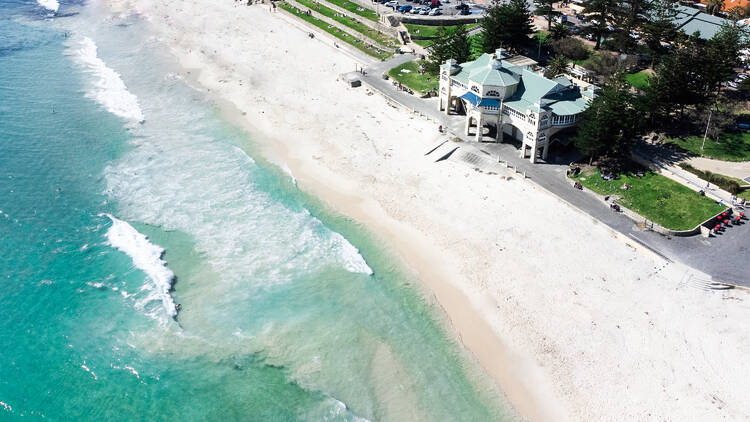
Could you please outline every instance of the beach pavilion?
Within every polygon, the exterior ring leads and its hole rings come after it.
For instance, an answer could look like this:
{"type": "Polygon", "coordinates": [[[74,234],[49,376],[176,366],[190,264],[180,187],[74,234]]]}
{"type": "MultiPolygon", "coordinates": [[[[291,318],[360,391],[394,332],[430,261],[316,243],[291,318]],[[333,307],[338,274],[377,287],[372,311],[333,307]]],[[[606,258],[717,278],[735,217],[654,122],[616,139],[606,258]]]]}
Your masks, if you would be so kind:
{"type": "Polygon", "coordinates": [[[546,78],[535,70],[536,61],[523,56],[511,56],[503,49],[498,49],[495,53],[483,55],[473,61],[459,64],[453,59],[447,60],[440,69],[438,109],[447,113],[465,114],[465,132],[468,136],[473,126],[477,142],[483,141],[483,130],[486,125],[495,129],[495,140],[501,143],[506,135],[521,143],[520,153],[522,158],[528,158],[533,163],[539,158],[546,160],[553,135],[561,130],[575,126],[578,122],[582,113],[596,94],[597,87],[568,76],[560,76],[553,79],[546,78]]]}

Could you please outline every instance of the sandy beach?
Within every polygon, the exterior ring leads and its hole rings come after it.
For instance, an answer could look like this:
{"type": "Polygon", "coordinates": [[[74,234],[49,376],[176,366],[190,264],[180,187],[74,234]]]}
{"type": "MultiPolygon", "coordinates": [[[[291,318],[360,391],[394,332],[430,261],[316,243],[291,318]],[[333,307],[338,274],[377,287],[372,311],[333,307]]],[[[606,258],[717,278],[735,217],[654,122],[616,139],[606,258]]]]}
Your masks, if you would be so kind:
{"type": "Polygon", "coordinates": [[[270,160],[289,166],[301,189],[310,192],[337,211],[364,224],[423,281],[426,295],[432,295],[443,309],[454,333],[498,384],[522,416],[533,421],[676,420],[745,420],[750,418],[750,367],[745,356],[750,350],[750,332],[744,326],[750,319],[750,296],[744,291],[706,292],[687,282],[696,274],[686,266],[670,263],[632,246],[592,219],[518,177],[509,179],[480,173],[454,162],[435,163],[423,154],[441,140],[434,123],[394,108],[380,95],[367,95],[366,88],[348,88],[337,76],[355,69],[354,57],[332,48],[261,5],[249,6],[229,0],[110,0],[115,14],[135,12],[150,21],[158,42],[171,51],[185,69],[185,76],[196,81],[206,92],[228,103],[227,113],[238,117],[263,145],[270,160]]]}

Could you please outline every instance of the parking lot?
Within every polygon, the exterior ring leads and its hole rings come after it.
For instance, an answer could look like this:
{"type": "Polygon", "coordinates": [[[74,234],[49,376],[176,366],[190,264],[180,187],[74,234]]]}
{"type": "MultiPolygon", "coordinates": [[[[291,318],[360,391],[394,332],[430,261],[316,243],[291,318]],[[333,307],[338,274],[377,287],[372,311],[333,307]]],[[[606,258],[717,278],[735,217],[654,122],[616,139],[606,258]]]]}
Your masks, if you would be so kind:
{"type": "Polygon", "coordinates": [[[390,9],[397,13],[422,17],[439,16],[482,16],[485,12],[485,6],[456,0],[373,0],[378,6],[377,8],[379,13],[388,13],[386,9],[390,9]]]}

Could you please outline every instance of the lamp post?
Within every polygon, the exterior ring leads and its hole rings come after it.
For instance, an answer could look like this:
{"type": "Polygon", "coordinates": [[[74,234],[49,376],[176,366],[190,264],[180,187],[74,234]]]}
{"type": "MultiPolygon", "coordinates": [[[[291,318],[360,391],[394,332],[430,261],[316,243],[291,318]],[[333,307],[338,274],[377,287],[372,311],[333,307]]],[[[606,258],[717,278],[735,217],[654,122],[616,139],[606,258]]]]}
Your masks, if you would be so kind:
{"type": "Polygon", "coordinates": [[[709,128],[712,113],[712,109],[710,109],[706,129],[704,135],[702,144],[701,149],[701,151],[703,151],[707,135],[709,128]]]}

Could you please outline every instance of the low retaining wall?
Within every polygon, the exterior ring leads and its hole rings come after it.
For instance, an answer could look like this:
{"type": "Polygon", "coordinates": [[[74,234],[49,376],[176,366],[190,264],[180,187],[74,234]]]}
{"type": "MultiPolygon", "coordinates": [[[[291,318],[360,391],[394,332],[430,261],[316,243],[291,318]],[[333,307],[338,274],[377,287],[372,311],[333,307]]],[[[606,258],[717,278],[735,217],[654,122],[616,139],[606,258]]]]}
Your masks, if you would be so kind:
{"type": "Polygon", "coordinates": [[[443,17],[432,17],[434,18],[402,15],[404,16],[396,16],[403,23],[417,24],[421,25],[436,26],[451,26],[461,24],[470,24],[479,22],[484,18],[470,16],[450,17],[451,18],[443,17]]]}

